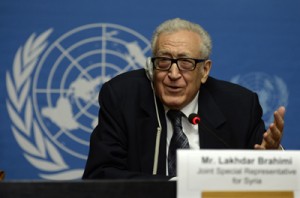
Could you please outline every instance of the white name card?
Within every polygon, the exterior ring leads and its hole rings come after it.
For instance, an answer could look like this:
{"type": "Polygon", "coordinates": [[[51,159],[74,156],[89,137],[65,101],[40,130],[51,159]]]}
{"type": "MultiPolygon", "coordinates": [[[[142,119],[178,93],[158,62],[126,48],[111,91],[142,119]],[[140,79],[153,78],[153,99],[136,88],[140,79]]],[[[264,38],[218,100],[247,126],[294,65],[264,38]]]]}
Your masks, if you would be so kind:
{"type": "Polygon", "coordinates": [[[201,197],[201,192],[208,191],[222,192],[229,191],[245,192],[254,191],[294,191],[294,197],[298,197],[297,193],[300,189],[300,151],[279,151],[275,150],[271,151],[251,150],[178,150],[177,153],[177,198],[197,198],[201,197]]]}

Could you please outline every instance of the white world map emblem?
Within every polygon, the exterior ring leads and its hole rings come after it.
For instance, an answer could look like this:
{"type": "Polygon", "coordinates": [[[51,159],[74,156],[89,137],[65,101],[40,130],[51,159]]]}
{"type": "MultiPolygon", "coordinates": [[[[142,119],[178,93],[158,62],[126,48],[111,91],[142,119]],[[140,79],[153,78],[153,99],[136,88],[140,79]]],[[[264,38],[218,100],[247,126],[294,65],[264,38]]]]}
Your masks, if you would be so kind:
{"type": "Polygon", "coordinates": [[[144,67],[146,56],[150,51],[150,43],[146,38],[135,31],[121,25],[99,23],[81,26],[64,34],[49,45],[46,42],[53,30],[51,29],[38,36],[32,34],[23,47],[21,46],[16,54],[12,73],[7,72],[7,87],[9,98],[7,102],[7,108],[13,124],[13,133],[21,148],[23,148],[26,159],[34,166],[42,171],[48,172],[39,174],[40,177],[48,179],[76,179],[82,177],[83,167],[74,168],[71,164],[67,163],[64,156],[69,155],[81,160],[83,166],[87,157],[90,135],[97,123],[99,107],[98,102],[98,93],[103,83],[123,72],[144,67]]]}
{"type": "Polygon", "coordinates": [[[231,82],[241,85],[257,93],[259,98],[260,103],[263,109],[263,117],[266,126],[267,126],[274,121],[273,112],[280,106],[288,106],[288,97],[289,95],[287,87],[285,83],[282,79],[277,76],[272,76],[268,74],[260,72],[254,72],[244,75],[238,75],[232,78],[231,82]]]}

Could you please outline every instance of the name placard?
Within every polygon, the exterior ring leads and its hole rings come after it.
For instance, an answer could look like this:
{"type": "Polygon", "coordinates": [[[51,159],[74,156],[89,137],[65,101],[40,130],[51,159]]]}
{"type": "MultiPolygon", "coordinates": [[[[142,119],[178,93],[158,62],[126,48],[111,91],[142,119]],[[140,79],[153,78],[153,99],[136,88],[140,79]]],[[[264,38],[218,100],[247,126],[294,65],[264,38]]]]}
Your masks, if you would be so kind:
{"type": "Polygon", "coordinates": [[[262,192],[295,192],[292,197],[299,197],[297,194],[300,188],[299,179],[300,181],[300,151],[279,151],[275,150],[271,151],[251,150],[177,150],[177,173],[178,177],[177,186],[177,198],[198,198],[202,196],[204,192],[262,192]]]}

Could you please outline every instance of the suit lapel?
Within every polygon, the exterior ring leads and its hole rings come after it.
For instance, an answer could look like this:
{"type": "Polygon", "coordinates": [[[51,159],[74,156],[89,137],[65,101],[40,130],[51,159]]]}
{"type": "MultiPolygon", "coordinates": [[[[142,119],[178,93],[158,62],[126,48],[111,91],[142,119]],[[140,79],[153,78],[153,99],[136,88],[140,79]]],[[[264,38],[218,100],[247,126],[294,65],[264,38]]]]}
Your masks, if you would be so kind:
{"type": "Polygon", "coordinates": [[[206,126],[204,127],[199,126],[200,147],[203,148],[224,146],[224,145],[216,136],[220,137],[224,135],[222,131],[217,129],[224,123],[225,123],[226,119],[225,117],[215,102],[215,101],[208,89],[205,85],[201,85],[198,101],[198,113],[202,121],[201,121],[199,125],[201,125],[202,124],[206,126]]]}
{"type": "MultiPolygon", "coordinates": [[[[141,104],[141,109],[140,116],[137,121],[137,128],[138,140],[140,151],[139,151],[141,166],[142,171],[152,173],[153,167],[155,147],[156,143],[156,139],[158,123],[155,109],[155,105],[152,92],[148,92],[150,93],[144,95],[145,97],[141,101],[140,106],[141,104]]],[[[160,119],[162,126],[161,136],[160,141],[159,161],[158,168],[158,174],[165,175],[166,163],[166,122],[163,107],[158,98],[157,100],[158,106],[160,119]]]]}

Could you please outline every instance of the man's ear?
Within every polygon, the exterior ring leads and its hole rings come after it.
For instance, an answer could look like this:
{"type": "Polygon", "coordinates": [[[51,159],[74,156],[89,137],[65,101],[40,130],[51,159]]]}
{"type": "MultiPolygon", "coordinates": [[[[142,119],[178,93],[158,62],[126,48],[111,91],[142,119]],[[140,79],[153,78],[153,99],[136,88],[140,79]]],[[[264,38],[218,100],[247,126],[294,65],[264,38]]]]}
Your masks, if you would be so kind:
{"type": "Polygon", "coordinates": [[[204,84],[208,78],[212,65],[212,61],[208,59],[208,61],[207,59],[204,63],[204,65],[201,71],[203,72],[203,76],[201,80],[201,83],[204,84]]]}

